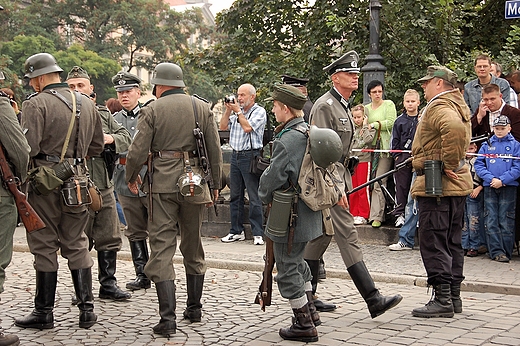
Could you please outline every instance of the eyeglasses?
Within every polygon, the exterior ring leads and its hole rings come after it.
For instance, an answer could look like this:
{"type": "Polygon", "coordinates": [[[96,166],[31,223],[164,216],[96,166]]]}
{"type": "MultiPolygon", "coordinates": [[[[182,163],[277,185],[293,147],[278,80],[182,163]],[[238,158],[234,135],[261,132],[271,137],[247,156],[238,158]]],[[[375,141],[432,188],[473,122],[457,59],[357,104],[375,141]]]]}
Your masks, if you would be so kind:
{"type": "Polygon", "coordinates": [[[376,94],[383,93],[383,91],[377,90],[375,91],[371,91],[370,94],[376,94]]]}

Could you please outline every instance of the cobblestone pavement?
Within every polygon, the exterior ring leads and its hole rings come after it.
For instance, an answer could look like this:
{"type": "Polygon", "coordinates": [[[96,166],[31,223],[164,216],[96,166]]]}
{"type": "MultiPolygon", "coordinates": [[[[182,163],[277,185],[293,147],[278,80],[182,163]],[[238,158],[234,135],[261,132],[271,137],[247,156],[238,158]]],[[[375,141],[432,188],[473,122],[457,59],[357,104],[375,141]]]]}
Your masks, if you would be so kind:
{"type": "MultiPolygon", "coordinates": [[[[177,254],[174,259],[177,273],[177,333],[169,339],[155,336],[151,328],[159,321],[157,297],[154,286],[146,291],[135,291],[131,300],[119,303],[97,299],[97,260],[92,269],[95,300],[95,311],[98,315],[98,323],[87,330],[78,327],[78,309],[70,304],[73,291],[72,281],[65,261],[61,257],[55,308],[55,328],[50,330],[22,329],[14,326],[14,319],[32,312],[35,286],[32,255],[27,250],[23,227],[15,232],[15,250],[12,263],[7,269],[7,279],[0,303],[3,311],[0,315],[5,333],[15,333],[21,338],[21,345],[271,345],[296,345],[301,343],[283,341],[278,334],[278,328],[289,326],[292,314],[288,302],[279,295],[275,283],[273,287],[273,304],[263,312],[253,302],[261,277],[263,246],[253,246],[251,241],[226,244],[215,238],[203,238],[209,268],[206,275],[203,297],[203,318],[201,323],[191,324],[181,319],[187,297],[181,254],[177,254]]],[[[466,285],[463,292],[464,312],[450,319],[421,319],[412,317],[410,311],[428,302],[431,292],[424,287],[425,274],[418,250],[391,252],[384,246],[362,245],[367,265],[383,294],[400,294],[405,298],[398,306],[376,319],[371,319],[365,304],[347,274],[334,241],[325,254],[327,279],[320,283],[318,291],[321,299],[333,302],[339,307],[335,312],[321,314],[322,324],[318,329],[320,338],[316,345],[520,345],[520,306],[518,302],[520,271],[520,259],[516,254],[510,264],[494,262],[483,256],[465,259],[466,285]]],[[[135,276],[125,236],[123,248],[119,255],[117,276],[121,287],[135,276]]]]}

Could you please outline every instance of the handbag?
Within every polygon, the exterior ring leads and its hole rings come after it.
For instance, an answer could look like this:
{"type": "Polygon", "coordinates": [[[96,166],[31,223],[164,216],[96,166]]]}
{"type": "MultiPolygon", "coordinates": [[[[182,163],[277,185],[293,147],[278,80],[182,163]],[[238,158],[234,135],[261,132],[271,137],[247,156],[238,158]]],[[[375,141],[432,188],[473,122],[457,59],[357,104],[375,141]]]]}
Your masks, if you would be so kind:
{"type": "Polygon", "coordinates": [[[270,163],[270,159],[268,158],[264,158],[262,154],[264,150],[261,150],[261,154],[259,155],[253,155],[253,149],[251,135],[250,133],[251,155],[252,153],[251,158],[249,170],[250,173],[259,176],[263,175],[262,174],[269,165],[270,163]]]}

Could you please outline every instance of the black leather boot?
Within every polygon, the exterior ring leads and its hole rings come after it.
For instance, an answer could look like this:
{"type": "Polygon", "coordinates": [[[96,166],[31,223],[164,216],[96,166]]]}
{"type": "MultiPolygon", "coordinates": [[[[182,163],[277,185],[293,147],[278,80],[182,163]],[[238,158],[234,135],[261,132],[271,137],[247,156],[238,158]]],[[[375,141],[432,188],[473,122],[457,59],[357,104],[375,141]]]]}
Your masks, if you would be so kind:
{"type": "Polygon", "coordinates": [[[35,307],[32,313],[25,317],[17,319],[15,319],[15,325],[22,328],[49,329],[55,328],[54,327],[53,309],[55,300],[55,294],[57,282],[57,272],[44,272],[36,271],[36,292],[34,300],[35,304],[35,307]]]}
{"type": "Polygon", "coordinates": [[[159,304],[159,313],[161,318],[159,323],[153,327],[153,333],[165,336],[169,338],[171,334],[176,334],[176,316],[175,312],[176,306],[175,289],[175,285],[173,280],[169,280],[155,283],[159,304]]]}
{"type": "Polygon", "coordinates": [[[361,295],[367,304],[371,317],[374,318],[382,314],[391,308],[399,304],[402,299],[401,295],[397,295],[388,297],[381,295],[379,291],[375,286],[374,282],[364,262],[361,261],[347,268],[348,272],[361,295]]]}
{"type": "Polygon", "coordinates": [[[309,306],[309,312],[311,316],[313,322],[315,326],[317,326],[321,325],[321,322],[319,314],[314,304],[312,291],[306,291],[306,294],[308,301],[307,305],[309,306]]]}
{"type": "Polygon", "coordinates": [[[203,288],[204,278],[205,274],[186,274],[187,282],[187,306],[183,314],[184,319],[188,319],[192,322],[200,322],[202,314],[201,309],[202,308],[201,299],[203,288]]]}
{"type": "Polygon", "coordinates": [[[461,286],[460,284],[454,284],[456,285],[451,285],[451,297],[454,313],[462,313],[462,300],[460,296],[460,292],[461,286]]]}
{"type": "Polygon", "coordinates": [[[104,299],[111,299],[117,301],[126,300],[131,298],[131,294],[120,289],[117,285],[117,281],[115,277],[117,253],[114,251],[98,251],[98,264],[99,270],[98,277],[100,285],[99,292],[99,298],[104,299]]]}
{"type": "Polygon", "coordinates": [[[318,281],[319,260],[311,260],[305,259],[311,271],[312,277],[311,281],[313,302],[315,306],[317,311],[322,312],[330,312],[336,310],[336,305],[329,303],[324,302],[316,298],[316,294],[318,281]]]}
{"type": "Polygon", "coordinates": [[[130,242],[130,247],[133,261],[136,273],[136,278],[132,281],[126,284],[126,288],[132,290],[147,289],[151,287],[151,281],[147,277],[144,272],[144,268],[149,258],[148,250],[146,240],[140,240],[142,241],[130,242]]]}
{"type": "Polygon", "coordinates": [[[312,320],[309,310],[309,307],[306,303],[302,308],[298,309],[293,309],[294,316],[293,320],[293,324],[288,328],[281,328],[279,331],[279,335],[285,340],[290,340],[304,342],[314,342],[318,341],[318,333],[312,320]]]}
{"type": "Polygon", "coordinates": [[[83,269],[71,270],[71,273],[78,302],[77,305],[80,311],[79,318],[79,328],[89,328],[95,324],[97,320],[97,316],[94,312],[94,299],[92,291],[92,279],[91,268],[85,268],[83,269]]]}
{"type": "Polygon", "coordinates": [[[11,334],[4,335],[3,330],[0,326],[0,346],[18,346],[19,344],[19,340],[18,336],[11,334]]]}
{"type": "Polygon", "coordinates": [[[413,309],[412,315],[416,317],[432,318],[437,317],[443,317],[450,318],[454,316],[454,310],[451,299],[451,289],[450,284],[440,284],[434,286],[434,289],[431,300],[424,306],[419,308],[413,309]]]}

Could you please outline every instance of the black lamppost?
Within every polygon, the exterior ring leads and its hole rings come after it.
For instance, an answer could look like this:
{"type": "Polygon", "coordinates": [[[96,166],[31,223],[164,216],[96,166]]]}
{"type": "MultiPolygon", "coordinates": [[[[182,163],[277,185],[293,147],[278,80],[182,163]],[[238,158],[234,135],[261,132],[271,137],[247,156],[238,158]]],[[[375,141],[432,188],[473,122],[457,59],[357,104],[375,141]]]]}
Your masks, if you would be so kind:
{"type": "Polygon", "coordinates": [[[360,69],[363,74],[363,103],[366,104],[371,102],[369,96],[366,91],[366,87],[368,83],[374,80],[379,80],[384,83],[384,74],[387,69],[382,63],[383,59],[379,52],[379,43],[380,31],[379,14],[382,7],[381,3],[377,0],[370,0],[370,15],[369,28],[370,32],[369,43],[369,54],[366,58],[367,64],[360,69]]]}

